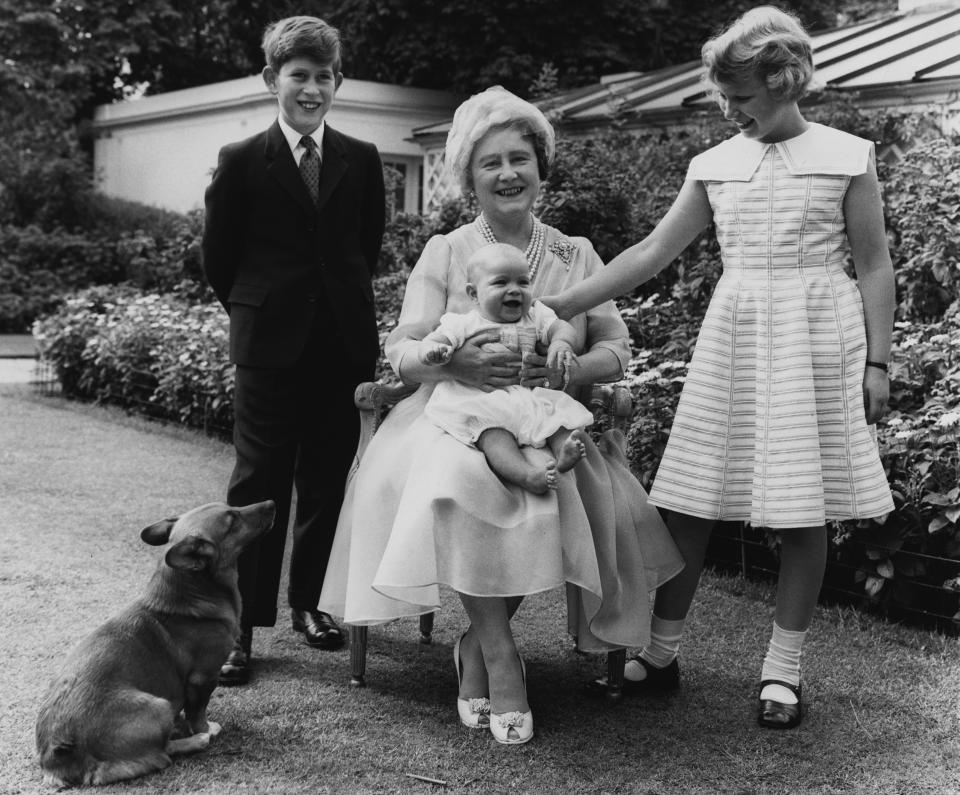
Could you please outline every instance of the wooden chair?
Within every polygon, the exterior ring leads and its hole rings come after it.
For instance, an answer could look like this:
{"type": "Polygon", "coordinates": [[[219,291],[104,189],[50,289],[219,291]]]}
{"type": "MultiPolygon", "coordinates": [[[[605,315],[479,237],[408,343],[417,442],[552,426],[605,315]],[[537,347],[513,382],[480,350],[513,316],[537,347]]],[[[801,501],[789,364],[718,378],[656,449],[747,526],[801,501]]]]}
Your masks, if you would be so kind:
{"type": "MultiPolygon", "coordinates": [[[[363,382],[355,390],[355,403],[361,415],[361,434],[354,467],[358,465],[373,435],[389,409],[416,391],[419,386],[399,384],[390,385],[379,382],[363,382]]],[[[608,427],[616,428],[627,434],[633,409],[632,395],[626,386],[619,384],[596,384],[591,387],[585,403],[597,419],[608,418],[608,427]]],[[[366,660],[368,641],[368,626],[348,624],[351,658],[351,686],[365,687],[366,660]]],[[[618,701],[622,696],[626,649],[617,649],[607,653],[607,700],[618,701]]],[[[433,612],[419,616],[419,643],[431,644],[435,616],[433,612]]]]}

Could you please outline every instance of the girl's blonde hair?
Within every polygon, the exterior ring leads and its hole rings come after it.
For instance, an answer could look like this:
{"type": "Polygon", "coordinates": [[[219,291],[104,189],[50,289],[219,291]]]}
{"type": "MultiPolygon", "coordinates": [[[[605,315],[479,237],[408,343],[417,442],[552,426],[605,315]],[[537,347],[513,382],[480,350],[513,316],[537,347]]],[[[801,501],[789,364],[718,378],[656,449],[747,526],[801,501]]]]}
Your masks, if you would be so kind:
{"type": "Polygon", "coordinates": [[[798,101],[808,92],[813,78],[812,41],[795,15],[772,6],[761,6],[748,11],[721,33],[707,41],[702,47],[702,61],[706,69],[705,78],[713,87],[722,82],[738,82],[756,77],[764,83],[773,98],[798,101]]]}

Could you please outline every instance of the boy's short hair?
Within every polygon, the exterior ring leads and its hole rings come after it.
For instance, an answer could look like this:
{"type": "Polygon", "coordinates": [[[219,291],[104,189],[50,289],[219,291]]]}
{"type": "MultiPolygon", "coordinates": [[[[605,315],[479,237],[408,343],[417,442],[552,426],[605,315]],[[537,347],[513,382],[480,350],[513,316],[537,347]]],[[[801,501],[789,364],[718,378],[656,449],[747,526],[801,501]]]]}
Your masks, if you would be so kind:
{"type": "Polygon", "coordinates": [[[341,72],[341,43],[339,30],[317,17],[304,15],[285,18],[271,24],[265,30],[262,40],[262,46],[267,66],[278,72],[283,64],[296,57],[308,57],[318,62],[331,65],[335,73],[341,72]]]}
{"type": "Polygon", "coordinates": [[[765,84],[774,99],[799,100],[806,94],[812,83],[814,71],[811,40],[797,17],[793,14],[771,6],[760,6],[747,11],[727,29],[704,44],[702,54],[706,80],[715,86],[720,82],[734,82],[755,77],[765,84]]]}

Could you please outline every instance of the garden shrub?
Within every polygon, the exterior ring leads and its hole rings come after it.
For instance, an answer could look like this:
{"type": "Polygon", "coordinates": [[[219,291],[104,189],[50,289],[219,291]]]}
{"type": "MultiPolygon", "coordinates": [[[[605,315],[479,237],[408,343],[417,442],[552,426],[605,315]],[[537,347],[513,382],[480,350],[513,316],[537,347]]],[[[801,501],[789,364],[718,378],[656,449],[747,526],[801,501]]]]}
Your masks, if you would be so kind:
{"type": "Polygon", "coordinates": [[[836,526],[834,542],[838,560],[847,564],[870,602],[886,611],[921,610],[936,616],[957,610],[957,599],[945,600],[942,590],[960,592],[960,316],[955,315],[930,326],[899,322],[894,334],[891,411],[878,423],[878,439],[882,458],[894,498],[895,510],[882,521],[847,522],[836,526]]]}
{"type": "Polygon", "coordinates": [[[95,286],[67,298],[58,312],[35,321],[33,331],[41,356],[54,368],[66,397],[117,405],[134,411],[227,435],[232,425],[233,366],[229,362],[228,318],[218,303],[196,304],[175,295],[145,294],[126,284],[116,287],[95,286]]]}
{"type": "Polygon", "coordinates": [[[937,139],[920,145],[908,152],[896,166],[892,167],[884,184],[886,204],[892,236],[899,304],[900,319],[934,321],[950,309],[956,310],[960,304],[960,146],[943,139],[937,139]]]}
{"type": "Polygon", "coordinates": [[[18,227],[9,225],[0,227],[0,330],[7,333],[24,333],[37,316],[52,311],[60,302],[62,295],[81,285],[118,283],[125,276],[116,258],[114,249],[108,241],[61,230],[44,230],[37,226],[18,227]]]}

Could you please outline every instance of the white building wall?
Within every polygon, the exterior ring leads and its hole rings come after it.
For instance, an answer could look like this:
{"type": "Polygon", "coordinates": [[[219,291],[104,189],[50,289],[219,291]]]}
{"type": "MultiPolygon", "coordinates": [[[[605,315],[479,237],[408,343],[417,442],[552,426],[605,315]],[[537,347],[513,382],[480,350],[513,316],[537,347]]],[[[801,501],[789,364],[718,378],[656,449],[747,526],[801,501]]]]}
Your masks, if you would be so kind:
{"type": "MultiPolygon", "coordinates": [[[[277,116],[277,103],[257,76],[98,107],[95,116],[94,166],[99,190],[109,195],[182,212],[203,206],[203,194],[215,166],[219,150],[224,144],[250,136],[270,125],[277,116]]],[[[420,175],[423,153],[420,146],[409,140],[413,128],[449,119],[461,98],[451,93],[345,79],[326,121],[344,133],[376,143],[383,161],[405,165],[407,179],[401,208],[412,212],[419,211],[420,175]]]]}

